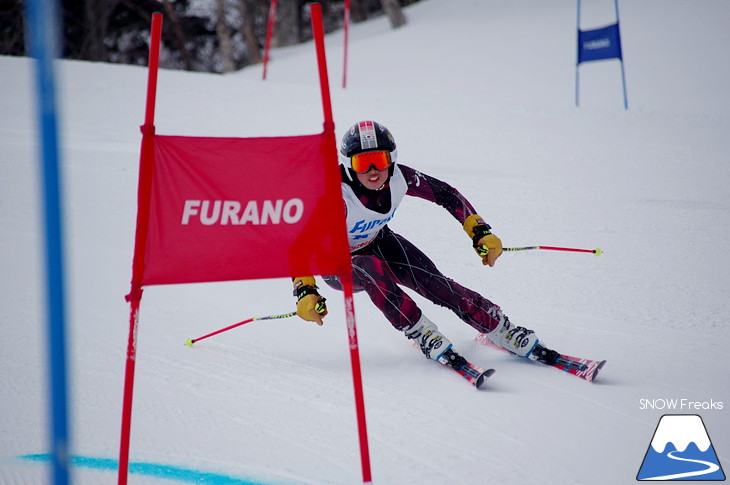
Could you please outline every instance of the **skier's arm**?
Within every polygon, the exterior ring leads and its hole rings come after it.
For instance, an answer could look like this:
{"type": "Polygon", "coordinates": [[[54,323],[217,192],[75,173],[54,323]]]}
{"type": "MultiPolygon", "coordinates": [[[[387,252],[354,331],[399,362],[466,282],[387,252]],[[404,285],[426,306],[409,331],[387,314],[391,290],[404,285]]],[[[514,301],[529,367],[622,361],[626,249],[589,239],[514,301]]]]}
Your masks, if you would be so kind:
{"type": "Polygon", "coordinates": [[[319,325],[323,325],[323,317],[327,315],[326,300],[318,293],[315,279],[312,275],[305,277],[293,277],[294,296],[297,298],[297,315],[307,321],[313,321],[319,325]]]}
{"type": "Polygon", "coordinates": [[[502,254],[502,247],[501,240],[495,235],[491,233],[491,228],[475,210],[466,198],[456,189],[443,181],[419,172],[404,165],[399,165],[408,185],[407,194],[434,202],[448,210],[463,226],[464,230],[472,240],[474,249],[482,259],[483,264],[493,267],[497,258],[502,254]]]}
{"type": "Polygon", "coordinates": [[[444,208],[462,224],[464,224],[466,218],[473,214],[476,214],[476,211],[466,198],[456,189],[450,185],[438,179],[415,170],[407,166],[400,164],[400,168],[406,180],[408,186],[407,195],[421,198],[437,204],[444,208]]]}

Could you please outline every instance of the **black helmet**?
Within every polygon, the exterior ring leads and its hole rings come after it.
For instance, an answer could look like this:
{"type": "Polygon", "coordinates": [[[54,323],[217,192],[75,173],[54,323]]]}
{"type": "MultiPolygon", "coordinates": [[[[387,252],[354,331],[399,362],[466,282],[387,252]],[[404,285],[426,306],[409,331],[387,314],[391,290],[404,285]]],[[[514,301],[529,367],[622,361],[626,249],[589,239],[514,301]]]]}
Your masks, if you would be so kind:
{"type": "Polygon", "coordinates": [[[339,155],[340,163],[348,169],[352,170],[352,164],[351,157],[356,154],[371,151],[386,151],[390,153],[391,160],[391,164],[395,164],[397,160],[397,151],[395,141],[390,131],[383,125],[374,121],[366,120],[354,124],[343,136],[339,155]]]}

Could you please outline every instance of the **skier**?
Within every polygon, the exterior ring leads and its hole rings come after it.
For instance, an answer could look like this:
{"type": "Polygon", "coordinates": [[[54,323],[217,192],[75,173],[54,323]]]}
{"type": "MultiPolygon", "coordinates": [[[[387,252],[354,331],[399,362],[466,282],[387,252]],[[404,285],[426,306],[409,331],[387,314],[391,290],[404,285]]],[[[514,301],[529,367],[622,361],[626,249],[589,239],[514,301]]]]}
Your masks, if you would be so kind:
{"type": "MultiPolygon", "coordinates": [[[[405,195],[422,198],[442,206],[462,224],[483,264],[493,267],[503,251],[501,241],[463,195],[446,183],[397,162],[398,154],[394,138],[386,127],[376,121],[362,121],[352,126],[342,138],[339,156],[349,242],[352,260],[354,291],[365,291],[391,324],[408,338],[416,342],[426,357],[458,369],[466,361],[453,349],[450,341],[398,285],[408,287],[432,302],[450,309],[461,319],[486,336],[495,344],[519,356],[550,363],[557,353],[537,345],[538,339],[533,331],[521,326],[514,326],[498,306],[479,294],[444,276],[424,253],[402,236],[392,231],[387,225],[405,195]]],[[[314,276],[293,277],[298,316],[321,325],[327,312],[325,300],[320,294],[314,276]]],[[[342,286],[337,276],[323,276],[324,280],[330,287],[341,290],[342,286]]]]}

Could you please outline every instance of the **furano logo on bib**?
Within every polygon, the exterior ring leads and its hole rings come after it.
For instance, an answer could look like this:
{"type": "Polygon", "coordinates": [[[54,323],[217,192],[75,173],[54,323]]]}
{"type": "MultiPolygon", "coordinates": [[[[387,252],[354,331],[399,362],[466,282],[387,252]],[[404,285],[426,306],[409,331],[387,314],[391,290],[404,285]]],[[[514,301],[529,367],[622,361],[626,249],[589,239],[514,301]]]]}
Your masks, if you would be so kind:
{"type": "Polygon", "coordinates": [[[193,221],[198,221],[203,225],[241,225],[250,224],[257,225],[286,223],[295,224],[301,220],[304,210],[304,202],[298,198],[293,198],[286,201],[279,199],[274,201],[268,200],[260,201],[250,200],[244,206],[241,201],[231,200],[185,200],[182,215],[181,225],[188,225],[193,221]]]}
{"type": "Polygon", "coordinates": [[[391,214],[386,218],[367,221],[363,220],[357,221],[349,232],[349,233],[354,234],[354,239],[358,239],[369,238],[369,234],[375,228],[379,229],[393,218],[394,209],[391,214]]]}

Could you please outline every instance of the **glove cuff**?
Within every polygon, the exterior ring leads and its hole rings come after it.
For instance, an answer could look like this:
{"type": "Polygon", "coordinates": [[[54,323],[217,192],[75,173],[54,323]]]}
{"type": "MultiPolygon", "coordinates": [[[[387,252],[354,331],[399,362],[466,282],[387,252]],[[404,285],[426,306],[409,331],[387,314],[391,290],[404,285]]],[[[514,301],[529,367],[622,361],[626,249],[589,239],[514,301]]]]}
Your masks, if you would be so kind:
{"type": "Polygon", "coordinates": [[[315,295],[320,296],[317,290],[317,286],[311,286],[305,285],[294,289],[293,294],[297,299],[297,302],[306,296],[310,294],[314,294],[315,295]]]}
{"type": "Polygon", "coordinates": [[[491,227],[484,221],[482,217],[477,214],[473,214],[464,221],[463,227],[468,236],[470,237],[475,245],[482,237],[491,233],[491,227]]]}
{"type": "Polygon", "coordinates": [[[319,296],[318,289],[315,278],[312,276],[305,277],[292,277],[294,289],[293,292],[293,296],[297,297],[297,301],[301,300],[305,296],[309,294],[315,294],[319,296]]]}
{"type": "Polygon", "coordinates": [[[307,276],[305,277],[292,277],[293,286],[295,289],[301,286],[308,286],[317,287],[316,282],[314,276],[307,276]]]}

